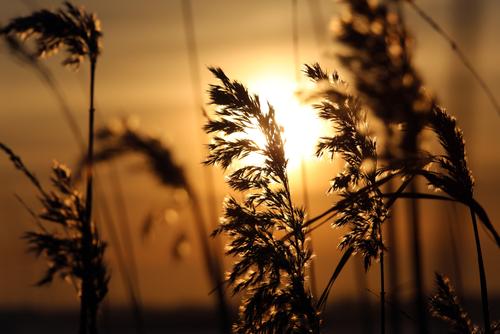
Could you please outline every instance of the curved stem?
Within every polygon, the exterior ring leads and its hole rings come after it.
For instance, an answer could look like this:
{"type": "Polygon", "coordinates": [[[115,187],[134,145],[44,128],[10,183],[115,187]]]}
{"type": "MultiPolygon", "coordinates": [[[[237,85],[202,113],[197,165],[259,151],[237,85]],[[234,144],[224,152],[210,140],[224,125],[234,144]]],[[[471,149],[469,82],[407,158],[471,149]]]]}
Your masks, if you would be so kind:
{"type": "MultiPolygon", "coordinates": [[[[477,216],[483,224],[486,229],[490,232],[491,236],[498,247],[500,247],[500,236],[491,222],[486,212],[482,206],[476,201],[472,198],[466,200],[454,198],[438,195],[429,194],[414,192],[410,192],[397,195],[399,198],[420,199],[440,200],[454,202],[458,202],[463,204],[469,207],[477,216]]],[[[395,193],[386,193],[381,195],[383,197],[391,197],[395,195],[395,193]]]]}
{"type": "MultiPolygon", "coordinates": [[[[360,189],[356,193],[352,194],[351,202],[343,200],[339,202],[334,206],[315,217],[312,218],[305,222],[304,221],[303,228],[308,227],[327,216],[331,214],[329,218],[323,221],[319,224],[309,229],[308,234],[314,230],[337,214],[340,211],[346,208],[352,201],[356,199],[363,194],[383,185],[392,179],[397,174],[391,174],[380,179],[375,182],[360,189]]],[[[401,195],[398,188],[398,191],[394,193],[384,197],[390,197],[388,203],[396,200],[401,195]]],[[[290,237],[290,233],[281,239],[286,240],[290,237]]],[[[407,180],[402,183],[406,186],[408,184],[407,180]]]]}
{"type": "Polygon", "coordinates": [[[477,82],[481,88],[487,96],[498,115],[500,115],[500,105],[496,99],[492,91],[488,85],[474,67],[469,59],[462,50],[457,44],[451,37],[438,23],[416,4],[414,0],[405,0],[416,12],[419,16],[431,26],[433,30],[437,32],[441,36],[442,36],[449,45],[453,52],[454,52],[465,67],[471,74],[477,82]]]}
{"type": "Polygon", "coordinates": [[[481,247],[478,229],[477,224],[476,215],[470,207],[470,212],[473,226],[477,257],[478,266],[480,278],[481,296],[482,304],[483,318],[485,329],[485,333],[487,334],[491,333],[491,327],[489,313],[488,296],[486,276],[481,247]]]}
{"type": "MultiPolygon", "coordinates": [[[[332,286],[342,270],[345,265],[350,258],[354,251],[353,246],[350,246],[344,253],[342,257],[332,275],[320,298],[317,303],[317,309],[325,307],[328,296],[332,286]]],[[[388,210],[395,202],[398,198],[398,195],[402,193],[408,185],[412,179],[411,177],[403,182],[397,190],[388,200],[385,205],[388,210]]]]}
{"type": "MultiPolygon", "coordinates": [[[[424,193],[412,192],[406,192],[398,195],[399,198],[414,199],[422,199],[439,200],[455,202],[459,202],[459,201],[453,198],[448,197],[440,195],[428,194],[424,193]]],[[[396,193],[392,192],[387,192],[389,193],[384,193],[380,196],[385,197],[390,197],[394,195],[396,193]]]]}

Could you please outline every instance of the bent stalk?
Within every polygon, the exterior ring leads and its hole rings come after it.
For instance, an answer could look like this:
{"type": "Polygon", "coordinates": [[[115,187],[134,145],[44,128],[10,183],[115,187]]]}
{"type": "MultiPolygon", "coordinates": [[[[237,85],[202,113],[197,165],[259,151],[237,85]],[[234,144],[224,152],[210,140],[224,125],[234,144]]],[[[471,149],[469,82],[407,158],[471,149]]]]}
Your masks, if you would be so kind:
{"type": "Polygon", "coordinates": [[[480,277],[480,282],[481,294],[482,306],[483,318],[485,329],[486,334],[491,334],[491,327],[489,313],[488,296],[486,276],[483,259],[476,218],[474,211],[470,207],[470,211],[474,233],[475,242],[477,255],[478,268],[480,277]]]}

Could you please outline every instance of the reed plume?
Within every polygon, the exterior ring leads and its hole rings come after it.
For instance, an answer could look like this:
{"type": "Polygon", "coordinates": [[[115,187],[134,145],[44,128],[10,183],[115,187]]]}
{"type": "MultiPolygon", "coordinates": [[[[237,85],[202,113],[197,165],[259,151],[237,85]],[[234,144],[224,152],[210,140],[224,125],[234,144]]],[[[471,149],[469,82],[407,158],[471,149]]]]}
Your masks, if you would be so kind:
{"type": "MultiPolygon", "coordinates": [[[[372,186],[376,183],[378,168],[378,161],[375,141],[369,136],[365,114],[361,111],[361,102],[354,97],[341,92],[335,85],[339,86],[338,74],[330,75],[322,70],[317,64],[305,67],[305,73],[319,85],[329,85],[328,89],[324,94],[324,98],[315,106],[319,113],[319,117],[332,124],[335,136],[320,138],[316,153],[318,157],[325,155],[331,156],[338,155],[346,162],[345,168],[331,180],[330,193],[339,192],[342,198],[350,198],[355,190],[367,186],[372,186]]],[[[371,191],[365,192],[340,213],[333,224],[338,227],[349,226],[351,230],[341,241],[340,248],[344,249],[351,246],[363,256],[365,269],[369,268],[373,259],[378,259],[384,248],[380,234],[380,228],[388,213],[383,204],[382,198],[378,196],[377,187],[371,191]]]]}
{"type": "MultiPolygon", "coordinates": [[[[130,124],[125,120],[99,129],[96,133],[97,147],[94,157],[94,163],[104,163],[131,154],[141,155],[146,158],[150,171],[160,182],[163,186],[168,187],[180,188],[186,190],[194,217],[195,228],[202,248],[202,254],[211,285],[215,288],[215,296],[218,314],[221,318],[221,331],[230,326],[225,322],[231,317],[225,294],[220,284],[223,279],[222,266],[221,262],[210,245],[209,235],[203,215],[200,201],[196,192],[185,174],[184,167],[174,160],[172,149],[158,139],[130,126],[130,124]]],[[[80,167],[77,171],[78,176],[87,163],[85,158],[79,165],[80,167]]]]}
{"type": "MultiPolygon", "coordinates": [[[[95,70],[98,57],[100,53],[102,34],[100,28],[100,22],[94,14],[90,14],[66,1],[63,8],[54,11],[44,10],[35,11],[30,15],[13,19],[4,27],[0,29],[0,34],[17,36],[24,40],[33,39],[36,49],[35,54],[40,57],[46,57],[56,53],[63,47],[66,55],[62,63],[78,69],[84,59],[88,58],[90,65],[90,88],[88,140],[87,153],[89,164],[87,175],[87,182],[85,202],[86,214],[82,239],[82,256],[85,268],[90,268],[92,257],[91,251],[92,245],[92,203],[93,185],[92,166],[94,123],[94,94],[95,70]]],[[[92,271],[83,271],[80,316],[80,334],[93,334],[97,333],[96,317],[97,313],[97,301],[93,299],[93,294],[90,290],[92,286],[92,271]]]]}
{"type": "MultiPolygon", "coordinates": [[[[398,8],[398,1],[384,0],[380,1],[358,0],[346,0],[347,14],[338,21],[336,39],[349,50],[337,56],[339,60],[354,76],[355,85],[361,98],[385,126],[385,149],[380,156],[389,160],[400,159],[419,159],[419,135],[427,123],[427,117],[434,104],[433,99],[426,94],[422,80],[412,64],[412,41],[398,8]]],[[[419,214],[418,201],[412,200],[409,212],[410,224],[410,239],[412,243],[414,284],[420,333],[427,332],[427,327],[423,283],[419,214]]],[[[412,191],[417,191],[417,187],[415,183],[409,185],[412,191]]]]}
{"type": "MultiPolygon", "coordinates": [[[[463,308],[449,278],[443,274],[435,273],[435,279],[437,291],[429,300],[429,308],[432,316],[445,322],[448,324],[450,333],[463,334],[479,334],[489,332],[472,323],[469,313],[467,313],[463,308]]],[[[489,328],[490,332],[495,333],[500,330],[500,322],[494,320],[489,328]]]]}
{"type": "MultiPolygon", "coordinates": [[[[360,100],[344,92],[345,86],[336,73],[330,74],[321,69],[320,64],[306,65],[304,72],[316,83],[319,92],[315,93],[320,101],[314,106],[318,110],[320,118],[331,124],[335,135],[321,138],[318,144],[316,155],[320,157],[326,155],[332,158],[339,156],[347,164],[331,181],[330,192],[340,194],[341,198],[340,203],[346,203],[331,222],[334,227],[342,227],[346,226],[350,229],[343,237],[339,246],[345,253],[331,278],[334,278],[340,271],[351,255],[357,253],[363,257],[365,271],[369,268],[373,260],[380,260],[380,316],[381,332],[385,333],[385,287],[384,254],[386,250],[382,234],[382,225],[389,216],[389,208],[392,204],[385,204],[382,195],[380,180],[382,175],[389,172],[395,175],[402,171],[379,166],[376,141],[370,136],[365,113],[362,109],[360,100]]],[[[330,289],[335,280],[331,279],[324,291],[319,301],[319,306],[325,305],[330,289]]]]}
{"type": "Polygon", "coordinates": [[[65,49],[66,55],[62,63],[68,65],[78,68],[87,56],[91,63],[96,62],[100,52],[100,40],[102,36],[100,28],[100,23],[95,14],[88,13],[68,2],[64,2],[64,8],[53,11],[43,9],[35,12],[27,16],[14,18],[5,26],[0,31],[2,34],[19,37],[23,41],[30,39],[34,39],[35,49],[35,55],[39,57],[47,57],[57,53],[61,48],[65,49]]]}
{"type": "Polygon", "coordinates": [[[279,124],[275,121],[275,110],[268,104],[268,111],[264,113],[257,95],[251,95],[241,83],[230,80],[220,68],[209,68],[213,75],[219,80],[220,84],[209,86],[210,102],[217,107],[214,118],[205,125],[205,131],[213,135],[205,164],[218,166],[227,171],[229,167],[234,168],[227,177],[227,183],[235,191],[247,196],[242,203],[231,196],[225,200],[223,219],[213,235],[225,234],[231,238],[226,254],[238,257],[228,276],[228,282],[232,287],[234,293],[244,292],[244,298],[240,306],[240,318],[233,328],[236,333],[282,333],[287,332],[318,333],[320,326],[319,316],[310,293],[306,287],[306,268],[310,259],[305,237],[304,211],[294,206],[291,199],[284,146],[279,124]],[[263,148],[244,134],[251,129],[257,130],[266,139],[263,148]],[[241,160],[251,154],[258,154],[265,160],[261,166],[241,160]],[[279,231],[291,233],[290,239],[279,239],[279,231]],[[242,167],[235,167],[236,162],[242,163],[242,167]]]}
{"type": "Polygon", "coordinates": [[[16,168],[24,174],[36,189],[43,209],[39,214],[35,214],[30,210],[37,224],[38,229],[24,233],[23,237],[28,243],[28,250],[38,256],[44,256],[47,260],[48,268],[43,276],[36,284],[40,286],[50,284],[56,276],[73,284],[81,299],[83,291],[84,280],[88,279],[86,273],[92,273],[87,284],[91,286],[88,291],[96,312],[108,291],[109,275],[104,259],[106,244],[101,238],[96,226],[92,224],[90,232],[90,261],[84,259],[84,235],[86,231],[86,213],[85,202],[80,192],[73,188],[71,171],[65,166],[55,161],[52,169],[51,182],[54,189],[46,190],[36,176],[25,165],[21,159],[8,147],[0,142],[0,148],[10,159],[16,168]]]}
{"type": "MultiPolygon", "coordinates": [[[[440,168],[441,172],[423,171],[423,175],[433,187],[443,191],[451,197],[469,206],[473,228],[475,241],[480,281],[483,316],[486,332],[489,333],[491,325],[489,311],[487,286],[487,282],[480,241],[476,218],[477,212],[474,207],[477,207],[473,197],[473,190],[474,182],[472,174],[468,167],[465,149],[465,143],[462,132],[458,127],[454,118],[446,113],[443,108],[435,107],[430,115],[430,119],[429,123],[431,128],[437,136],[446,154],[436,156],[434,160],[440,168]]],[[[500,237],[494,227],[484,215],[482,211],[479,211],[479,215],[482,219],[483,224],[492,235],[498,247],[500,247],[500,237]]]]}

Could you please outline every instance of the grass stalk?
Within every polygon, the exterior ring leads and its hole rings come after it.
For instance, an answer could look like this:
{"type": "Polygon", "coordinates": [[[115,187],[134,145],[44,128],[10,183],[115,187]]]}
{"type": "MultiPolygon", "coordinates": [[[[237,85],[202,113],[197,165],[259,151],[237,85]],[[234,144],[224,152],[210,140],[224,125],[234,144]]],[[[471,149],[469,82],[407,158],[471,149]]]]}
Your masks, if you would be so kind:
{"type": "MultiPolygon", "coordinates": [[[[124,247],[120,240],[117,227],[109,209],[111,207],[106,199],[106,195],[103,190],[98,181],[98,176],[95,172],[95,188],[96,196],[100,197],[95,209],[96,222],[102,223],[107,230],[108,235],[111,242],[111,246],[115,252],[117,262],[118,272],[122,278],[125,291],[128,295],[132,309],[132,313],[136,323],[136,333],[138,334],[142,333],[143,323],[142,304],[137,282],[134,283],[132,274],[128,270],[124,254],[124,247]]],[[[113,187],[113,192],[116,192],[117,187],[113,187]]],[[[127,216],[125,212],[123,216],[127,216]]]]}
{"type": "MultiPolygon", "coordinates": [[[[293,56],[295,79],[296,84],[299,85],[301,76],[300,65],[299,42],[299,19],[298,0],[291,0],[291,20],[292,34],[293,56]]],[[[303,203],[305,212],[309,214],[310,204],[307,177],[307,165],[304,155],[301,158],[301,182],[303,197],[303,203]]],[[[310,258],[309,265],[310,286],[313,296],[317,296],[317,282],[315,264],[314,258],[310,258]]],[[[313,240],[311,233],[308,247],[312,255],[314,252],[313,240]]]]}
{"type": "MultiPolygon", "coordinates": [[[[355,249],[351,246],[345,250],[343,255],[336,267],[330,278],[317,303],[317,309],[322,309],[325,307],[331,288],[338,277],[346,264],[353,254],[355,249]]],[[[392,206],[403,192],[411,181],[411,179],[407,179],[401,184],[395,193],[393,193],[386,203],[385,206],[388,208],[392,207],[392,206]]],[[[313,221],[316,221],[317,216],[313,221]]],[[[319,216],[323,216],[323,214],[319,216]]],[[[312,220],[308,221],[311,222],[312,220]]]]}
{"type": "MultiPolygon", "coordinates": [[[[414,283],[414,289],[416,304],[418,329],[419,333],[425,333],[428,331],[428,327],[426,313],[426,304],[423,289],[422,269],[421,238],[419,210],[419,202],[415,199],[411,199],[409,212],[410,230],[409,228],[412,251],[412,259],[414,283]]],[[[410,192],[417,193],[417,187],[414,182],[410,184],[410,192]]]]}
{"type": "Polygon", "coordinates": [[[486,275],[485,270],[482,253],[479,235],[476,216],[475,212],[470,207],[470,211],[474,233],[477,257],[478,267],[480,279],[482,309],[484,325],[485,330],[485,334],[491,334],[491,326],[489,312],[488,296],[486,275]]]}
{"type": "MultiPolygon", "coordinates": [[[[310,212],[310,205],[309,192],[307,184],[308,184],[307,179],[307,167],[306,162],[303,157],[301,160],[301,178],[303,197],[304,209],[306,212],[310,212]]],[[[311,258],[309,265],[310,285],[313,296],[317,296],[318,291],[317,284],[316,267],[314,258],[311,258]]],[[[312,254],[314,254],[313,238],[311,233],[309,236],[309,249],[312,254]]]]}
{"type": "Polygon", "coordinates": [[[462,234],[460,230],[460,224],[453,224],[456,223],[461,223],[459,216],[458,211],[457,203],[451,203],[451,213],[447,209],[449,225],[448,226],[448,231],[452,256],[453,271],[454,271],[453,275],[455,278],[455,284],[457,291],[459,295],[463,295],[464,291],[463,287],[462,272],[460,263],[460,259],[458,249],[458,244],[462,244],[462,234]]]}
{"type": "Polygon", "coordinates": [[[211,281],[211,284],[214,288],[219,319],[220,323],[220,332],[226,334],[231,334],[231,319],[229,309],[224,291],[223,278],[221,274],[221,265],[218,260],[218,257],[214,254],[214,250],[211,248],[208,240],[209,236],[199,200],[195,193],[192,189],[188,188],[189,200],[195,220],[195,225],[202,251],[203,258],[207,272],[211,281]]]}
{"type": "MultiPolygon", "coordinates": [[[[202,247],[208,251],[205,261],[208,267],[208,272],[212,279],[212,284],[216,289],[216,296],[220,319],[220,331],[223,333],[231,333],[231,317],[224,290],[220,285],[223,280],[223,266],[221,262],[222,252],[220,244],[217,239],[212,245],[207,241],[208,235],[202,214],[202,208],[196,196],[190,199],[193,206],[193,213],[197,216],[196,223],[202,247]]],[[[192,4],[190,0],[181,0],[182,11],[188,55],[193,97],[196,108],[200,107],[202,114],[197,113],[197,118],[203,117],[208,118],[203,106],[201,78],[199,71],[199,59],[196,41],[192,4]]],[[[216,188],[212,170],[208,168],[203,168],[203,174],[205,186],[205,191],[208,204],[208,213],[211,229],[217,228],[218,217],[216,198],[216,188]]],[[[204,143],[205,139],[197,129],[199,142],[204,143]]],[[[192,190],[190,195],[195,196],[192,190]]]]}
{"type": "MultiPolygon", "coordinates": [[[[383,249],[380,255],[380,268],[379,266],[380,272],[380,330],[381,334],[385,334],[386,330],[386,319],[385,312],[386,314],[385,303],[385,288],[384,265],[384,255],[385,251],[383,249]]],[[[383,243],[383,239],[382,228],[380,230],[380,242],[383,243]]]]}
{"type": "Polygon", "coordinates": [[[132,236],[127,206],[124,196],[125,193],[122,184],[119,171],[114,163],[110,162],[111,172],[111,186],[113,190],[114,200],[117,206],[117,211],[119,216],[119,220],[123,224],[119,230],[121,233],[121,237],[125,245],[124,252],[130,264],[130,281],[134,284],[137,298],[140,299],[141,294],[140,289],[139,273],[136,256],[135,247],[132,236]]]}
{"type": "MultiPolygon", "coordinates": [[[[387,218],[386,227],[386,234],[390,252],[388,258],[388,268],[389,290],[391,293],[391,301],[390,321],[391,331],[395,333],[401,333],[401,323],[399,315],[400,303],[400,297],[398,285],[399,280],[398,245],[398,240],[397,231],[394,218],[393,217],[394,210],[391,210],[391,215],[387,218]]],[[[387,192],[393,192],[393,181],[389,181],[386,186],[387,192]]]]}
{"type": "Polygon", "coordinates": [[[94,135],[94,116],[95,112],[94,105],[94,94],[95,78],[96,60],[91,58],[90,65],[90,90],[89,113],[88,133],[87,168],[86,197],[85,201],[86,205],[86,211],[82,239],[82,258],[84,269],[82,277],[81,305],[80,314],[80,334],[97,334],[97,303],[93,295],[92,273],[90,271],[92,254],[91,251],[93,241],[91,224],[92,224],[93,173],[93,157],[94,135]]]}
{"type": "Polygon", "coordinates": [[[483,91],[486,95],[498,115],[500,115],[500,105],[496,98],[491,89],[486,82],[478,72],[473,65],[465,53],[448,33],[428,14],[420,7],[416,4],[414,0],[405,0],[412,8],[424,21],[428,23],[430,27],[446,41],[449,45],[452,51],[452,52],[456,54],[459,60],[463,65],[470,73],[477,82],[483,91]]]}

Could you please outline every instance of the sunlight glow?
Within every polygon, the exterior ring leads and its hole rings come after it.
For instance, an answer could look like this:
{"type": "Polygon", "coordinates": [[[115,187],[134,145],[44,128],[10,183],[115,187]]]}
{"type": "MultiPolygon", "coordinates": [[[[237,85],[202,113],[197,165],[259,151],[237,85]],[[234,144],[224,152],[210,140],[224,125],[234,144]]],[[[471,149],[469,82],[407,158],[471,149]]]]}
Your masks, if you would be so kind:
{"type": "MultiPolygon", "coordinates": [[[[314,157],[315,148],[319,137],[322,132],[322,124],[313,108],[309,105],[305,105],[300,102],[296,94],[297,90],[297,86],[295,82],[276,77],[269,78],[260,78],[249,82],[249,91],[259,95],[263,112],[267,112],[267,101],[275,108],[277,120],[283,129],[283,137],[285,141],[285,153],[288,160],[290,169],[294,169],[300,166],[302,159],[309,160],[314,157]]],[[[249,136],[260,145],[264,145],[264,138],[257,130],[249,132],[249,136]]],[[[258,163],[260,158],[251,156],[252,162],[258,163]]]]}

